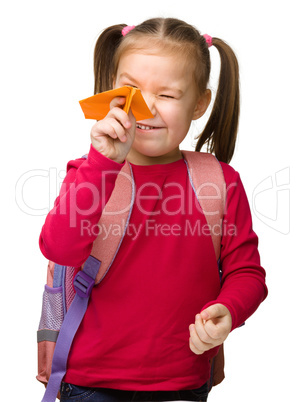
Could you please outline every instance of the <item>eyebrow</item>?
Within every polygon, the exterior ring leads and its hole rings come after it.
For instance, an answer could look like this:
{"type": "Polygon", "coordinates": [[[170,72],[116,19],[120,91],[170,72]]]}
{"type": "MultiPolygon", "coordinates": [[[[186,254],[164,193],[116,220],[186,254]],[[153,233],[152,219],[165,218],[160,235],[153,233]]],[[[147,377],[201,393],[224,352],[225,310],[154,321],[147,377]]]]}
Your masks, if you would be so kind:
{"type": "Polygon", "coordinates": [[[135,84],[137,84],[137,81],[127,73],[122,73],[119,78],[126,78],[133,82],[135,84]]]}
{"type": "MultiPolygon", "coordinates": [[[[184,94],[182,93],[184,92],[180,89],[176,87],[162,86],[161,86],[157,88],[161,91],[172,91],[176,92],[180,95],[184,94]]],[[[138,82],[132,77],[127,73],[122,73],[119,78],[126,78],[132,82],[137,86],[138,86],[138,82]]]]}

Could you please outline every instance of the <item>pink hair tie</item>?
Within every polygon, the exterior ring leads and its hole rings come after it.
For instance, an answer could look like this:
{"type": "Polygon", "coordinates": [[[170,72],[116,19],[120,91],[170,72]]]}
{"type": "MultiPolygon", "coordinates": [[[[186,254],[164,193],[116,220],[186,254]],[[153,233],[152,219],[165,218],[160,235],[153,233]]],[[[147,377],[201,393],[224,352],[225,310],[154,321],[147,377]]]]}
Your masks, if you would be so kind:
{"type": "Polygon", "coordinates": [[[124,36],[129,33],[129,32],[135,28],[135,25],[131,26],[127,26],[123,28],[121,34],[122,32],[122,36],[124,36]]]}
{"type": "Polygon", "coordinates": [[[208,48],[212,46],[212,37],[207,34],[204,34],[203,36],[205,39],[208,46],[208,48]]]}

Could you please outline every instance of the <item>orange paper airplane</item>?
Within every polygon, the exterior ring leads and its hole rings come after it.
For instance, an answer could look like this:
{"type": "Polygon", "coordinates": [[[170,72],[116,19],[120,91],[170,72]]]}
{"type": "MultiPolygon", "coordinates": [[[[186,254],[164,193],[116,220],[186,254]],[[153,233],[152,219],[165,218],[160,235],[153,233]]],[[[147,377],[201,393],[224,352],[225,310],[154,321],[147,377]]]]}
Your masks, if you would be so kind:
{"type": "Polygon", "coordinates": [[[128,86],[124,86],[113,90],[106,91],[80,101],[79,102],[84,114],[86,119],[92,119],[101,120],[107,115],[110,110],[110,102],[116,97],[125,97],[126,101],[123,109],[127,114],[131,106],[132,112],[136,119],[136,121],[148,119],[154,117],[150,110],[145,102],[140,90],[133,87],[128,86]]]}

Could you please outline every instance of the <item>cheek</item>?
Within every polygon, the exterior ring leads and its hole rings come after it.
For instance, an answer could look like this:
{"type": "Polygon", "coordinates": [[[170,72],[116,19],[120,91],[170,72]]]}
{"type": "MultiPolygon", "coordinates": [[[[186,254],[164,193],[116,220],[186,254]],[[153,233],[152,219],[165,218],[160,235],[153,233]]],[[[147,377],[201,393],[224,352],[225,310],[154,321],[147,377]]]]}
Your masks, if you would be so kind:
{"type": "Polygon", "coordinates": [[[163,120],[166,124],[168,126],[180,126],[181,123],[185,121],[186,116],[185,111],[182,105],[176,104],[169,102],[163,102],[162,104],[158,105],[158,111],[163,120]]]}

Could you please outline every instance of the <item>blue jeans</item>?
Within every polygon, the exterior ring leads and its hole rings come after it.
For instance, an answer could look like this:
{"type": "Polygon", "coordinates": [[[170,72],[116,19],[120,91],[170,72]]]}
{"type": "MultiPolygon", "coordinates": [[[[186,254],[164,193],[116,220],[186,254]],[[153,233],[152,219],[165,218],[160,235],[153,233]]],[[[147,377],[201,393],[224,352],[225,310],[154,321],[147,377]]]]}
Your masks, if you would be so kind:
{"type": "Polygon", "coordinates": [[[170,391],[127,391],[104,388],[90,388],[82,387],[66,383],[62,383],[61,390],[61,397],[60,401],[70,401],[101,402],[137,401],[177,401],[175,400],[197,401],[206,402],[208,395],[208,388],[206,383],[200,388],[192,390],[170,391]]]}

